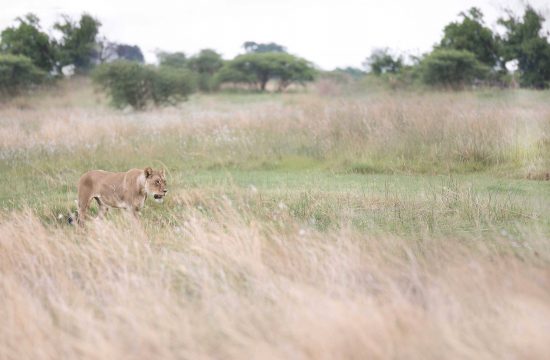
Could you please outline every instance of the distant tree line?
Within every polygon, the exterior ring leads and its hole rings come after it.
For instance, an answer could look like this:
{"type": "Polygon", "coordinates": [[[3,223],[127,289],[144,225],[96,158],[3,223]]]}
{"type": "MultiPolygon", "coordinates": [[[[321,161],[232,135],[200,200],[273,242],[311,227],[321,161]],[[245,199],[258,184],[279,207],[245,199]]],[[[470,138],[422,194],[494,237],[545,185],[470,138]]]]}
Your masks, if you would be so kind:
{"type": "Polygon", "coordinates": [[[316,72],[312,63],[289,53],[284,46],[274,43],[257,43],[249,40],[243,44],[245,53],[226,62],[219,53],[211,49],[204,49],[188,58],[183,52],[157,52],[159,65],[144,65],[144,55],[138,46],[113,42],[98,35],[102,23],[88,14],[84,14],[76,21],[65,15],[53,25],[53,37],[42,29],[38,17],[31,14],[16,19],[16,24],[3,30],[0,34],[0,95],[14,95],[22,91],[56,79],[68,71],[78,74],[90,74],[95,83],[104,88],[110,96],[113,104],[118,107],[131,106],[139,110],[148,106],[176,103],[183,100],[194,91],[213,92],[226,85],[266,91],[268,82],[276,84],[275,90],[283,91],[293,84],[304,84],[314,79],[316,72]]]}
{"type": "Polygon", "coordinates": [[[0,36],[0,95],[14,95],[25,89],[31,88],[48,81],[52,81],[61,76],[66,68],[78,74],[86,74],[95,66],[102,63],[122,59],[143,62],[144,58],[139,47],[111,42],[98,38],[99,29],[101,25],[99,21],[88,14],[84,14],[76,21],[65,15],[53,25],[52,31],[56,36],[51,36],[42,29],[39,18],[31,13],[16,19],[16,24],[1,31],[0,36]]]}
{"type": "Polygon", "coordinates": [[[459,14],[460,20],[448,24],[443,30],[443,37],[430,53],[411,60],[412,64],[406,65],[402,56],[392,54],[388,49],[375,49],[363,64],[367,71],[378,76],[395,78],[405,81],[418,80],[428,85],[458,88],[474,84],[482,84],[490,86],[511,86],[516,81],[523,87],[541,89],[550,87],[550,51],[549,34],[543,30],[545,17],[531,6],[527,4],[522,15],[518,16],[509,10],[496,23],[502,28],[502,34],[495,33],[485,24],[481,10],[475,7],[459,14]],[[517,69],[513,76],[506,64],[513,64],[517,69]]]}
{"type": "Polygon", "coordinates": [[[229,61],[224,60],[220,54],[211,49],[204,49],[188,58],[183,52],[157,52],[159,62],[158,66],[142,64],[127,60],[120,60],[102,64],[92,74],[93,79],[110,94],[113,104],[118,107],[131,106],[141,110],[151,104],[156,105],[173,104],[183,100],[194,91],[211,92],[219,90],[224,84],[235,87],[243,87],[260,91],[266,91],[268,82],[274,82],[276,91],[283,91],[293,84],[304,84],[315,79],[316,70],[309,61],[288,53],[284,47],[275,43],[261,44],[246,42],[243,46],[246,52],[229,61]]]}
{"type": "MultiPolygon", "coordinates": [[[[189,57],[181,52],[158,52],[158,65],[145,65],[143,53],[138,46],[113,42],[99,36],[100,22],[89,14],[83,14],[77,20],[64,16],[54,24],[49,34],[42,29],[39,18],[31,13],[16,19],[16,23],[0,32],[0,96],[11,96],[56,79],[70,70],[78,74],[90,74],[95,82],[106,90],[117,107],[131,106],[138,109],[182,101],[195,91],[210,92],[226,87],[266,90],[284,91],[293,84],[302,85],[314,80],[318,72],[311,62],[290,53],[280,44],[248,41],[243,44],[244,52],[230,60],[224,60],[220,54],[211,49],[204,49],[189,57]]],[[[408,60],[385,49],[375,49],[364,63],[365,69],[352,68],[336,69],[333,73],[356,79],[368,73],[397,82],[408,83],[420,82],[432,86],[459,88],[472,85],[505,86],[517,85],[541,90],[550,86],[550,44],[544,28],[545,17],[528,4],[520,16],[508,11],[496,22],[502,31],[497,34],[487,26],[479,9],[473,8],[459,14],[459,20],[449,23],[443,30],[443,37],[429,53],[408,60]],[[510,70],[510,64],[518,69],[514,72],[510,70]]]]}

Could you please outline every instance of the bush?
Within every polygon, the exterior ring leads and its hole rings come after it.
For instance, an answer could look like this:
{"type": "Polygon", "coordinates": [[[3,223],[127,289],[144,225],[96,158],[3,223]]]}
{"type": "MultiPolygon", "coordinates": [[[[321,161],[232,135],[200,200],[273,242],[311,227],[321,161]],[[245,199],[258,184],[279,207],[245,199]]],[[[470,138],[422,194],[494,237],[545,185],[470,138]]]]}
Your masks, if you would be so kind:
{"type": "Polygon", "coordinates": [[[4,55],[0,55],[0,94],[12,96],[17,94],[22,91],[42,83],[46,77],[46,73],[36,67],[28,57],[17,55],[6,54],[4,55]]]}
{"type": "Polygon", "coordinates": [[[207,93],[217,91],[219,88],[219,83],[217,80],[216,75],[211,75],[207,73],[198,73],[196,77],[197,81],[197,86],[200,91],[207,92],[207,93]]]}
{"type": "Polygon", "coordinates": [[[155,105],[174,104],[186,100],[188,96],[196,89],[196,80],[194,75],[189,70],[162,66],[153,72],[152,83],[152,98],[155,104],[155,105]]]}
{"type": "Polygon", "coordinates": [[[156,105],[172,104],[184,100],[194,89],[194,80],[189,71],[182,69],[177,69],[166,67],[157,68],[149,65],[145,65],[135,62],[122,60],[109,63],[103,64],[96,68],[92,76],[94,81],[106,90],[110,96],[112,103],[115,107],[122,108],[129,105],[138,110],[144,109],[148,104],[153,103],[156,105]]]}
{"type": "Polygon", "coordinates": [[[117,61],[100,65],[94,71],[92,75],[93,80],[105,89],[109,93],[112,103],[115,107],[122,108],[129,105],[136,109],[141,109],[145,108],[148,102],[152,98],[151,89],[151,80],[153,76],[153,69],[135,62],[125,61],[117,61]]]}
{"type": "Polygon", "coordinates": [[[476,80],[481,80],[485,78],[489,72],[489,69],[478,61],[473,53],[463,50],[439,49],[434,51],[422,60],[420,67],[421,78],[423,82],[429,85],[450,87],[455,89],[464,87],[466,85],[471,84],[476,80]]]}

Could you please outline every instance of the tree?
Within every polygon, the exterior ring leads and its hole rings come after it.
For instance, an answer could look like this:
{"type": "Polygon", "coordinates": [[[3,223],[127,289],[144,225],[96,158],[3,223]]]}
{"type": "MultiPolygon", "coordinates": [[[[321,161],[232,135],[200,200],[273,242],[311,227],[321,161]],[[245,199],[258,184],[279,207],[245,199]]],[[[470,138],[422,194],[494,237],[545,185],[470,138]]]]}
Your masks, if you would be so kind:
{"type": "Polygon", "coordinates": [[[243,44],[243,47],[247,53],[255,53],[278,52],[286,52],[286,48],[283,46],[272,42],[270,43],[257,43],[252,41],[248,41],[243,44]]]}
{"type": "Polygon", "coordinates": [[[489,28],[485,26],[482,12],[477,8],[473,7],[466,12],[462,12],[459,14],[462,18],[462,22],[453,22],[444,27],[444,35],[438,47],[444,49],[466,50],[474,54],[477,60],[489,67],[493,68],[499,61],[498,47],[497,42],[493,33],[489,28]]]}
{"type": "Polygon", "coordinates": [[[1,32],[0,48],[1,52],[25,56],[31,60],[33,64],[44,71],[48,72],[52,70],[56,62],[54,45],[47,34],[41,30],[38,17],[29,13],[24,17],[15,19],[19,22],[18,26],[10,27],[1,32]]]}
{"type": "Polygon", "coordinates": [[[279,80],[278,91],[283,91],[292,83],[297,83],[304,86],[306,82],[314,81],[315,75],[315,70],[310,62],[300,58],[287,54],[279,54],[274,60],[275,66],[274,70],[275,78],[279,80]]]}
{"type": "Polygon", "coordinates": [[[196,55],[190,58],[188,64],[190,69],[199,73],[204,73],[212,75],[220,69],[223,65],[223,60],[220,54],[213,50],[209,49],[203,49],[196,55]]]}
{"type": "Polygon", "coordinates": [[[518,68],[520,75],[520,83],[522,86],[538,88],[545,88],[549,86],[550,78],[550,45],[547,38],[548,34],[543,35],[542,30],[545,19],[541,14],[534,10],[531,6],[527,6],[522,18],[515,17],[511,11],[507,11],[507,18],[499,18],[498,23],[504,27],[506,32],[503,37],[499,39],[502,44],[502,53],[505,61],[518,60],[518,68]]]}
{"type": "Polygon", "coordinates": [[[132,46],[133,45],[121,44],[116,44],[116,52],[118,59],[124,59],[130,61],[135,61],[140,63],[144,63],[144,57],[142,52],[140,48],[136,45],[132,46]]]}
{"type": "Polygon", "coordinates": [[[34,65],[30,59],[22,55],[4,54],[0,56],[0,94],[10,96],[15,95],[22,91],[40,83],[45,79],[46,73],[34,65]]]}
{"type": "Polygon", "coordinates": [[[187,59],[186,55],[182,52],[168,53],[170,52],[158,52],[157,57],[161,66],[180,67],[182,68],[187,66],[187,59]]]}
{"type": "Polygon", "coordinates": [[[101,23],[88,14],[83,14],[78,23],[73,22],[68,16],[63,16],[63,22],[58,22],[54,24],[54,28],[61,32],[62,37],[59,45],[60,53],[61,66],[70,65],[74,65],[77,71],[84,72],[90,69],[92,65],[92,60],[95,54],[96,48],[96,39],[101,23]]]}
{"type": "Polygon", "coordinates": [[[250,53],[237,56],[226,64],[222,70],[219,78],[221,82],[232,82],[255,83],[263,92],[269,80],[279,80],[279,90],[283,90],[289,85],[294,82],[302,84],[308,81],[312,81],[315,75],[315,71],[311,63],[306,60],[287,53],[250,53]]]}
{"type": "Polygon", "coordinates": [[[230,65],[228,61],[217,73],[214,78],[214,83],[217,84],[227,83],[240,84],[255,85],[257,80],[255,74],[250,73],[246,73],[235,67],[230,65]]]}
{"type": "Polygon", "coordinates": [[[100,64],[107,62],[113,61],[118,59],[117,53],[116,49],[118,44],[114,42],[109,41],[106,37],[102,37],[96,40],[95,61],[100,64]]]}
{"type": "Polygon", "coordinates": [[[383,49],[375,49],[371,54],[366,60],[363,65],[373,73],[379,75],[387,73],[391,73],[393,74],[398,73],[403,66],[403,60],[401,56],[394,57],[390,54],[389,49],[385,48],[383,49]]]}
{"type": "Polygon", "coordinates": [[[214,75],[223,67],[224,62],[220,54],[213,50],[209,49],[203,49],[196,55],[190,58],[188,62],[188,66],[190,69],[198,74],[198,85],[200,90],[205,91],[211,91],[216,87],[214,75]]]}
{"type": "Polygon", "coordinates": [[[122,60],[135,61],[140,63],[144,63],[144,57],[142,52],[140,48],[136,45],[133,46],[131,45],[113,42],[109,41],[104,37],[97,41],[95,55],[98,63],[102,63],[109,62],[117,60],[122,60]]]}
{"type": "Polygon", "coordinates": [[[479,62],[473,53],[465,50],[443,49],[435,49],[432,53],[425,57],[419,65],[422,79],[425,83],[429,85],[449,87],[456,89],[461,88],[465,85],[471,84],[477,79],[483,79],[488,70],[488,68],[479,62]]]}

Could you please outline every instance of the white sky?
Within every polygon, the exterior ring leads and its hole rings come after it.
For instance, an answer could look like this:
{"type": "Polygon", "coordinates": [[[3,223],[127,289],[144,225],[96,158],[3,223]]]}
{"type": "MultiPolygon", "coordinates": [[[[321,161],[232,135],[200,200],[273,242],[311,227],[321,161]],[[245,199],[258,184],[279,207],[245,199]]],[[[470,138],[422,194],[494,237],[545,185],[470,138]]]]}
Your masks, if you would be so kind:
{"type": "MultiPolygon", "coordinates": [[[[16,17],[33,11],[42,21],[42,27],[47,30],[61,14],[67,14],[76,19],[83,12],[87,12],[102,21],[101,34],[110,40],[140,46],[149,62],[155,62],[155,50],[182,51],[189,55],[203,48],[212,48],[223,54],[224,58],[230,58],[243,51],[241,47],[245,41],[274,42],[284,45],[292,53],[304,57],[325,69],[348,66],[360,66],[373,48],[387,47],[400,53],[419,54],[430,50],[432,45],[441,39],[443,26],[457,19],[458,13],[474,6],[481,8],[487,24],[493,27],[504,8],[512,7],[518,14],[523,0],[338,0],[334,1],[324,0],[164,0],[143,1],[137,0],[99,0],[89,1],[67,0],[0,0],[0,30],[11,25],[16,17]]],[[[550,18],[550,0],[530,0],[531,4],[550,18]]]]}

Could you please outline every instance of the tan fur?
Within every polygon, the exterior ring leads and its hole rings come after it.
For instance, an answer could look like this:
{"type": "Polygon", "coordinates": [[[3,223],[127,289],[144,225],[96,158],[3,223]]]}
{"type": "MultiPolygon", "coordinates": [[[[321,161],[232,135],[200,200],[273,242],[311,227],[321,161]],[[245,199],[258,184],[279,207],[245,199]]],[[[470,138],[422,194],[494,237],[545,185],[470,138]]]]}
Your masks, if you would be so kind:
{"type": "Polygon", "coordinates": [[[89,171],[82,175],[78,184],[78,207],[79,209],[78,220],[80,224],[86,219],[88,209],[91,203],[92,199],[96,200],[99,206],[99,216],[103,216],[109,208],[117,208],[126,209],[136,216],[143,206],[148,195],[154,196],[157,201],[162,201],[167,192],[165,175],[163,170],[159,171],[154,171],[149,167],[145,169],[132,169],[126,172],[109,172],[101,170],[95,170],[89,171]]]}

